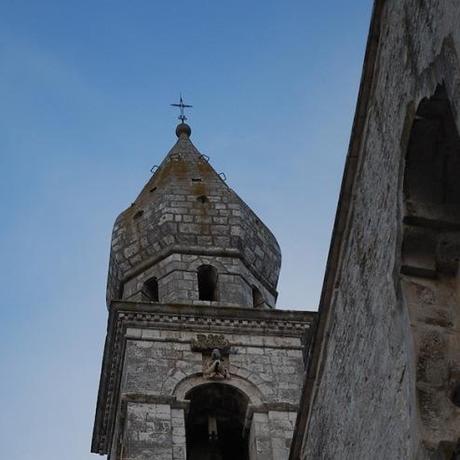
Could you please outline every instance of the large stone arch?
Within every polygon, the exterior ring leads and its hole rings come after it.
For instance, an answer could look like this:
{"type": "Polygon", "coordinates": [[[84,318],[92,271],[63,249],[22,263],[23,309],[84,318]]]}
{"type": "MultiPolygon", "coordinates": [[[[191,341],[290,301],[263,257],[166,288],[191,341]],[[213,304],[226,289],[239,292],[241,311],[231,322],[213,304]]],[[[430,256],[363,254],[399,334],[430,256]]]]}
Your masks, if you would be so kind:
{"type": "Polygon", "coordinates": [[[264,403],[264,398],[262,393],[256,385],[249,381],[241,377],[232,375],[232,379],[218,380],[210,380],[197,373],[183,378],[175,387],[172,394],[178,400],[185,400],[187,394],[193,389],[205,384],[214,383],[220,385],[229,385],[246,395],[250,404],[256,406],[260,406],[264,403]]]}

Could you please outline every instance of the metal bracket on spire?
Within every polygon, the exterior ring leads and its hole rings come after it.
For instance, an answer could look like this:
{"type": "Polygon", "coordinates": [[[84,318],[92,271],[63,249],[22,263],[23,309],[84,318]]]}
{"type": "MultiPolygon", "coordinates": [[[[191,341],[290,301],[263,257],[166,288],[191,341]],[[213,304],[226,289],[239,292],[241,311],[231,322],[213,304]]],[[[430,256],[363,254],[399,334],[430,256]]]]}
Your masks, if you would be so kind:
{"type": "Polygon", "coordinates": [[[175,103],[171,104],[170,105],[174,107],[178,107],[180,110],[180,114],[178,117],[178,118],[183,124],[187,120],[184,109],[186,108],[190,108],[194,107],[192,105],[184,104],[182,96],[182,94],[180,94],[180,98],[179,103],[175,103]]]}

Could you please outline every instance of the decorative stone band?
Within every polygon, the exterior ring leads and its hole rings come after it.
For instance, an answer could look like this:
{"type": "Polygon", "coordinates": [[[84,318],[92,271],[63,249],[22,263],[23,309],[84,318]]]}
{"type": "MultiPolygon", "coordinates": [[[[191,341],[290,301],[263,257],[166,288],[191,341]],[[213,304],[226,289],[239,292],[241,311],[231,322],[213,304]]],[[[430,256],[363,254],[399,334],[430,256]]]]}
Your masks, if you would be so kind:
{"type": "Polygon", "coordinates": [[[181,329],[209,332],[210,326],[215,331],[230,332],[233,328],[235,331],[258,332],[283,336],[290,336],[297,337],[305,332],[313,322],[316,316],[315,312],[290,311],[286,310],[262,310],[234,307],[215,307],[199,305],[146,303],[122,301],[116,301],[111,303],[111,313],[126,321],[134,321],[138,326],[147,327],[152,327],[156,329],[175,329],[180,325],[181,329]]]}
{"type": "Polygon", "coordinates": [[[222,335],[212,334],[198,334],[196,338],[192,340],[191,345],[192,351],[209,352],[215,349],[219,349],[223,353],[228,354],[230,346],[230,342],[222,335]]]}
{"type": "Polygon", "coordinates": [[[291,337],[302,338],[305,348],[308,348],[309,332],[315,322],[316,312],[272,310],[263,310],[229,307],[224,308],[187,305],[165,305],[154,303],[125,302],[117,301],[111,304],[100,382],[94,429],[91,449],[93,453],[107,454],[114,427],[116,411],[123,365],[123,358],[126,339],[126,334],[128,327],[133,333],[137,329],[147,332],[155,330],[187,330],[195,332],[254,334],[281,337],[291,337]]]}

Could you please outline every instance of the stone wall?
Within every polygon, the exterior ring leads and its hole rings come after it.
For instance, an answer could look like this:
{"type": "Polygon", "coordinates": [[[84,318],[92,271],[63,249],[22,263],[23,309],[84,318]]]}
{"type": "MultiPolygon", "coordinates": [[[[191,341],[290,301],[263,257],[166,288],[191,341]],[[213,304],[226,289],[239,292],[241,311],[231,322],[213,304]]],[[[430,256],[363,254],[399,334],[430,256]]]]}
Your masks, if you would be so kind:
{"type": "MultiPolygon", "coordinates": [[[[126,333],[126,343],[121,392],[129,394],[158,395],[174,395],[177,385],[188,377],[200,374],[203,370],[202,353],[191,349],[191,341],[196,338],[198,332],[174,330],[135,329],[130,327],[126,333]]],[[[223,336],[231,343],[231,352],[229,356],[230,373],[235,377],[239,377],[250,384],[254,391],[261,394],[263,403],[287,403],[296,405],[300,397],[303,369],[302,345],[299,337],[277,337],[266,335],[251,335],[228,333],[223,336]]],[[[234,381],[235,386],[239,380],[234,381]]]]}
{"type": "Polygon", "coordinates": [[[263,309],[259,310],[227,306],[223,308],[200,305],[162,305],[143,303],[117,302],[112,306],[93,442],[93,452],[109,453],[109,460],[142,460],[146,458],[179,459],[183,440],[180,428],[186,426],[188,408],[194,391],[209,384],[226,387],[243,397],[245,402],[240,421],[250,445],[250,459],[287,460],[301,390],[304,365],[303,347],[315,317],[314,313],[263,309]],[[209,365],[210,349],[219,346],[224,352],[223,362],[229,372],[230,378],[211,378],[205,374],[209,365]],[[162,456],[148,457],[155,448],[162,456]],[[181,416],[172,417],[175,410],[182,410],[181,416]],[[165,431],[156,435],[156,427],[161,427],[165,431]]]}
{"type": "Polygon", "coordinates": [[[175,409],[167,404],[128,402],[126,408],[126,427],[121,447],[120,457],[124,460],[145,460],[149,459],[162,460],[185,460],[186,456],[184,415],[182,409],[175,409]]]}
{"type": "MultiPolygon", "coordinates": [[[[460,77],[458,57],[460,50],[460,6],[457,0],[389,0],[376,2],[357,109],[320,310],[319,332],[313,353],[314,362],[309,372],[311,380],[305,388],[302,411],[297,424],[301,448],[291,454],[291,459],[370,459],[451,458],[459,433],[460,409],[453,405],[445,379],[425,402],[419,381],[422,352],[439,356],[429,368],[432,377],[431,388],[439,370],[438,378],[459,369],[458,301],[453,294],[455,290],[438,278],[427,283],[436,285],[430,304],[441,302],[437,307],[426,305],[426,280],[417,292],[401,272],[404,207],[403,186],[407,146],[417,107],[422,99],[431,97],[442,83],[452,106],[457,128],[460,123],[457,113],[460,106],[460,77]],[[446,296],[456,312],[450,326],[431,323],[427,334],[426,310],[446,309],[446,296]],[[422,327],[429,342],[419,340],[422,327]],[[425,310],[424,325],[420,321],[420,309],[425,310]],[[423,406],[430,408],[423,417],[423,406]]],[[[455,277],[449,284],[456,286],[455,277]]]]}
{"type": "MultiPolygon", "coordinates": [[[[214,381],[214,385],[230,385],[245,393],[250,402],[250,411],[247,415],[251,442],[250,460],[284,460],[288,458],[301,387],[303,371],[302,344],[300,338],[233,334],[223,335],[232,344],[229,360],[230,381],[214,381]]],[[[143,401],[167,396],[180,399],[194,388],[213,381],[203,377],[203,358],[201,352],[192,351],[191,342],[198,334],[188,331],[141,329],[129,328],[126,333],[126,342],[120,398],[137,398],[143,401]]],[[[161,460],[172,459],[173,446],[180,450],[181,445],[175,435],[170,413],[171,407],[166,404],[129,402],[126,423],[121,429],[125,438],[123,459],[140,460],[153,458],[161,460]]],[[[185,445],[185,431],[180,441],[185,445]]],[[[185,428],[184,415],[180,421],[185,428]]],[[[117,458],[114,451],[111,458],[117,458]]]]}

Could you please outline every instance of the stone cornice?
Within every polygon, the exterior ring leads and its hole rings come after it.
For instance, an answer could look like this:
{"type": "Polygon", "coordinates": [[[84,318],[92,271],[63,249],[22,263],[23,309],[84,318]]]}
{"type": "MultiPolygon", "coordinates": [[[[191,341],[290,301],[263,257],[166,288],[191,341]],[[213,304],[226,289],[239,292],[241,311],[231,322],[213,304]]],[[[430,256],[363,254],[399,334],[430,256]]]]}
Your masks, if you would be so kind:
{"type": "Polygon", "coordinates": [[[225,305],[217,302],[209,303],[202,301],[190,304],[181,303],[173,304],[165,304],[152,302],[112,301],[111,306],[111,311],[125,314],[129,316],[135,313],[137,317],[143,317],[146,322],[154,318],[156,328],[161,323],[175,323],[177,316],[184,317],[180,320],[183,327],[183,318],[196,318],[195,324],[199,324],[200,319],[205,320],[207,325],[211,322],[216,325],[222,323],[228,325],[235,322],[244,327],[260,329],[267,327],[273,328],[279,333],[281,329],[294,330],[296,326],[302,326],[306,323],[312,323],[316,317],[316,312],[287,310],[245,308],[225,305]]]}

